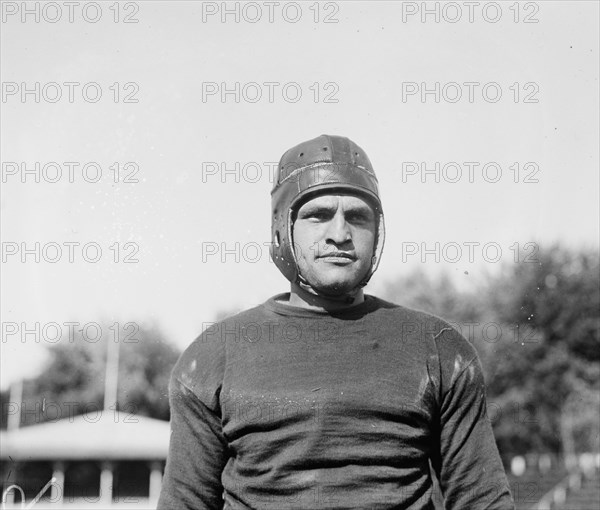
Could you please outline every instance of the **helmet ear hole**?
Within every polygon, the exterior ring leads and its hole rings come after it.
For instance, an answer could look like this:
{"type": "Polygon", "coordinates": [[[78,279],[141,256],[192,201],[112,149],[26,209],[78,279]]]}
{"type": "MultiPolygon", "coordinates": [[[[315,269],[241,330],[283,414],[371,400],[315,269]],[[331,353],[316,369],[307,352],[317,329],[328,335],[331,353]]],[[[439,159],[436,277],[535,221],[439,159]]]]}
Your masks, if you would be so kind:
{"type": "Polygon", "coordinates": [[[279,248],[280,246],[280,236],[279,231],[276,231],[274,237],[274,243],[276,248],[279,248]]]}

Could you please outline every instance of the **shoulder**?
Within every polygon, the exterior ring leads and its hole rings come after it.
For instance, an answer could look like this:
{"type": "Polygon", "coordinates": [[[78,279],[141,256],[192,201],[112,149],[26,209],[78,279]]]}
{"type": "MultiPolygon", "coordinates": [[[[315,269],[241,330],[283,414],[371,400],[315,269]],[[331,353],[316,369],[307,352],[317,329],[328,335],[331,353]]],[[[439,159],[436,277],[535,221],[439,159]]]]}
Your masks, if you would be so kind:
{"type": "Polygon", "coordinates": [[[444,340],[448,343],[453,342],[462,343],[466,341],[451,323],[441,317],[425,311],[408,307],[390,302],[374,296],[368,296],[375,303],[373,306],[374,312],[387,316],[388,319],[402,324],[406,332],[415,334],[439,343],[444,340]]]}
{"type": "Polygon", "coordinates": [[[172,372],[171,378],[172,382],[176,381],[198,395],[210,388],[214,388],[222,383],[226,359],[226,350],[227,340],[237,339],[245,325],[257,320],[263,313],[263,304],[215,322],[203,322],[202,331],[180,356],[172,372]]]}
{"type": "Polygon", "coordinates": [[[386,320],[398,328],[404,342],[414,342],[426,346],[432,356],[437,362],[443,386],[451,385],[461,372],[470,366],[479,367],[479,361],[475,348],[457,329],[452,323],[438,316],[428,312],[399,305],[371,296],[377,304],[375,313],[380,313],[384,315],[386,320]]]}

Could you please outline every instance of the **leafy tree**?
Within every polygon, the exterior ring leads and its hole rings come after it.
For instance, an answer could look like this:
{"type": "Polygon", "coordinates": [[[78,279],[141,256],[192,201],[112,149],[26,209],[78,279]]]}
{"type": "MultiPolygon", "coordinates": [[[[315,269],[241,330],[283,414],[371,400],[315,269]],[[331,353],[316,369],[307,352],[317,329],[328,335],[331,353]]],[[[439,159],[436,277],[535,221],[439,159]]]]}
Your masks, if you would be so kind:
{"type": "Polygon", "coordinates": [[[538,451],[570,453],[584,451],[599,451],[598,429],[600,377],[600,318],[599,265],[597,252],[571,252],[558,246],[539,250],[537,262],[506,265],[496,274],[489,275],[479,284],[466,291],[459,291],[448,276],[444,275],[437,279],[429,278],[421,271],[399,279],[388,287],[384,297],[396,302],[428,311],[449,320],[473,343],[481,358],[488,387],[488,409],[500,450],[505,455],[538,451]]]}
{"type": "Polygon", "coordinates": [[[165,341],[164,337],[157,330],[141,330],[137,336],[140,343],[129,343],[123,345],[119,374],[119,408],[126,409],[128,405],[134,413],[165,420],[169,420],[168,385],[171,371],[181,352],[165,341]]]}
{"type": "Polygon", "coordinates": [[[598,255],[591,252],[570,252],[557,246],[540,251],[538,263],[516,265],[492,282],[498,291],[489,296],[489,308],[494,311],[499,322],[517,324],[521,329],[525,324],[536,333],[527,341],[501,345],[487,388],[492,398],[511,399],[520,406],[523,413],[511,421],[497,424],[498,439],[506,449],[532,450],[568,453],[598,450],[598,417],[600,413],[597,396],[600,389],[600,291],[598,255]]]}
{"type": "MultiPolygon", "coordinates": [[[[168,392],[168,383],[171,371],[180,353],[168,342],[159,330],[149,327],[141,327],[135,331],[135,325],[125,334],[121,331],[116,343],[113,332],[117,330],[106,324],[101,326],[102,336],[97,340],[88,338],[80,331],[70,337],[66,336],[50,348],[50,357],[47,366],[35,380],[25,381],[21,409],[21,426],[66,418],[85,413],[95,413],[103,408],[108,344],[118,345],[119,350],[118,389],[118,410],[165,420],[169,419],[168,392]]],[[[6,427],[8,405],[3,405],[2,428],[6,427]]],[[[9,396],[6,392],[1,395],[3,403],[8,402],[9,396]]]]}

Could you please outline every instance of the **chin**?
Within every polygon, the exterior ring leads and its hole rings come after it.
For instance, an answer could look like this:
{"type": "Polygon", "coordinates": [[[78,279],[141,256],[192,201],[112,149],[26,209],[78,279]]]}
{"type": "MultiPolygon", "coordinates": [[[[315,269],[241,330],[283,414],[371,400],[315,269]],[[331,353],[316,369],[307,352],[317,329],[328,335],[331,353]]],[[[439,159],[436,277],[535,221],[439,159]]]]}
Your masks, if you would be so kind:
{"type": "Polygon", "coordinates": [[[356,289],[365,276],[367,271],[349,271],[345,268],[330,267],[325,271],[315,272],[307,278],[308,282],[317,290],[325,294],[336,296],[342,296],[356,289]]]}
{"type": "Polygon", "coordinates": [[[353,290],[357,287],[360,282],[358,281],[350,281],[352,282],[345,281],[343,282],[337,281],[335,282],[321,282],[315,286],[316,290],[328,295],[337,296],[341,296],[353,290]]]}

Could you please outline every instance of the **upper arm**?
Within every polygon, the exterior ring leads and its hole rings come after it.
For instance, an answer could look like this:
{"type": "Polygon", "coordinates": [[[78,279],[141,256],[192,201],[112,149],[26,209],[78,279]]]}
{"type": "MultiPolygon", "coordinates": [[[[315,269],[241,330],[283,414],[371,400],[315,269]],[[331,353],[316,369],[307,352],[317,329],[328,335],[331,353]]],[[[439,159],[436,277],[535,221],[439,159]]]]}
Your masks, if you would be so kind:
{"type": "Polygon", "coordinates": [[[224,352],[221,340],[208,339],[203,334],[182,354],[172,373],[169,386],[169,397],[171,416],[171,436],[164,478],[158,508],[167,510],[188,509],[219,509],[223,507],[221,475],[228,460],[228,445],[222,430],[220,396],[223,380],[224,352]]]}
{"type": "Polygon", "coordinates": [[[440,410],[440,482],[447,509],[462,508],[484,509],[493,508],[507,509],[514,507],[507,480],[497,448],[489,418],[486,411],[485,383],[479,359],[475,356],[453,378],[450,388],[443,394],[440,410]]]}
{"type": "Polygon", "coordinates": [[[227,444],[222,434],[220,416],[201,402],[195,394],[177,379],[172,378],[170,386],[171,426],[171,436],[168,456],[158,508],[167,510],[186,509],[221,509],[223,505],[221,475],[227,461],[227,444]]]}

